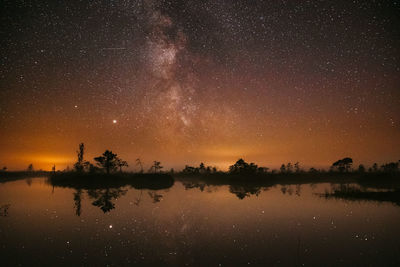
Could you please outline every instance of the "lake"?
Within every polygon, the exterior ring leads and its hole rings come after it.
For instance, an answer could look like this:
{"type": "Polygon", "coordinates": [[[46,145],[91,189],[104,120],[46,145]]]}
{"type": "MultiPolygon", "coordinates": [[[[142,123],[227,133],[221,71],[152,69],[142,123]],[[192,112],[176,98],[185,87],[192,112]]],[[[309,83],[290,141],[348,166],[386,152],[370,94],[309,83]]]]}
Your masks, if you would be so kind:
{"type": "Polygon", "coordinates": [[[231,185],[209,186],[182,180],[176,181],[172,187],[158,190],[136,189],[131,187],[85,190],[52,186],[42,177],[0,183],[0,266],[30,265],[41,266],[49,265],[120,266],[126,265],[151,266],[303,266],[332,266],[343,265],[400,266],[400,205],[389,201],[352,200],[322,197],[336,186],[328,183],[293,185],[277,185],[266,187],[231,185]]]}

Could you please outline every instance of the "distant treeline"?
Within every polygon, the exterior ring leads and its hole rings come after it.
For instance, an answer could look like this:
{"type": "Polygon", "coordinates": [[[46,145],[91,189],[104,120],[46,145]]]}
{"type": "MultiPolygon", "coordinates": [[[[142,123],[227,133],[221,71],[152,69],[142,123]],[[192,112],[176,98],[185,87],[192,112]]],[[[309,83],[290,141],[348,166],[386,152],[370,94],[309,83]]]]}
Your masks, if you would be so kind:
{"type": "MultiPolygon", "coordinates": [[[[192,175],[224,174],[241,175],[255,175],[278,174],[291,174],[324,173],[399,173],[400,160],[396,162],[390,162],[379,166],[376,162],[368,168],[362,163],[355,168],[353,165],[353,158],[347,157],[333,162],[329,170],[310,168],[306,170],[301,167],[299,162],[282,164],[279,170],[270,170],[270,168],[258,165],[252,162],[249,163],[242,159],[238,159],[233,165],[229,166],[229,170],[225,172],[219,170],[215,167],[211,166],[207,166],[201,162],[198,167],[186,165],[182,171],[176,173],[173,168],[164,172],[160,161],[154,161],[147,172],[155,174],[162,173],[192,175]]],[[[94,163],[84,159],[85,151],[85,144],[80,143],[76,152],[77,156],[77,160],[74,164],[72,170],[68,167],[62,172],[91,173],[104,173],[109,174],[118,172],[122,173],[124,168],[129,166],[127,161],[124,160],[110,150],[107,150],[99,156],[94,158],[94,163]]],[[[135,162],[135,166],[139,167],[138,173],[144,173],[143,165],[141,160],[138,157],[135,162]]],[[[30,164],[24,173],[38,173],[34,169],[33,164],[30,164]]],[[[3,166],[2,173],[7,172],[7,168],[3,166]]],[[[52,168],[52,173],[56,172],[55,164],[52,168]]],[[[40,170],[39,172],[44,172],[40,170]]]]}

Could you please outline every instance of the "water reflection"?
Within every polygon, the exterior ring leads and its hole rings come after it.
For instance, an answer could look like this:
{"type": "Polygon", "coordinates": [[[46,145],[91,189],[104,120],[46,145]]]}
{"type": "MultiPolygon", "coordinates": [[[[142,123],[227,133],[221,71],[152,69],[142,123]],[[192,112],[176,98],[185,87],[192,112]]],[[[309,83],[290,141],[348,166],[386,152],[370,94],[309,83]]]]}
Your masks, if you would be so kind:
{"type": "MultiPolygon", "coordinates": [[[[126,195],[129,189],[117,188],[109,188],[105,189],[94,189],[86,190],[78,189],[73,193],[74,211],[77,216],[81,216],[82,212],[82,200],[85,192],[89,199],[93,200],[91,204],[96,207],[98,207],[105,213],[109,212],[114,209],[115,209],[115,205],[114,201],[123,196],[126,195]]],[[[147,193],[153,203],[157,203],[163,200],[163,195],[157,191],[149,190],[147,193]]],[[[140,190],[139,197],[135,198],[134,205],[139,206],[142,200],[143,190],[140,190]]]]}
{"type": "MultiPolygon", "coordinates": [[[[172,187],[175,181],[168,179],[151,180],[147,179],[135,179],[137,180],[123,181],[124,186],[118,187],[106,186],[111,183],[106,181],[106,185],[101,181],[96,183],[92,181],[87,182],[81,181],[74,181],[69,183],[54,181],[49,182],[54,186],[59,187],[68,187],[76,189],[73,195],[74,209],[76,216],[81,216],[82,212],[82,200],[85,193],[91,201],[91,205],[100,208],[105,214],[116,208],[114,201],[127,194],[129,188],[138,190],[137,195],[134,199],[133,204],[139,206],[142,200],[144,191],[150,198],[153,204],[158,203],[163,199],[163,195],[156,190],[163,189],[168,189],[172,187]]],[[[187,180],[181,179],[180,183],[184,186],[185,190],[199,189],[200,192],[207,193],[217,192],[222,186],[227,186],[229,193],[234,195],[240,200],[253,197],[259,197],[262,192],[278,187],[282,195],[295,196],[300,197],[302,192],[302,184],[284,184],[280,185],[265,181],[256,183],[254,182],[250,183],[234,181],[229,182],[193,180],[189,179],[187,180]]],[[[323,193],[316,194],[327,199],[331,198],[342,199],[353,201],[364,201],[391,202],[399,205],[400,201],[400,194],[398,189],[382,191],[382,184],[374,184],[368,183],[368,186],[361,184],[330,184],[330,187],[323,193]],[[370,191],[371,189],[376,191],[370,191]]],[[[317,184],[309,184],[311,190],[317,189],[317,184]]],[[[117,181],[112,181],[111,184],[121,184],[117,181]]],[[[31,186],[31,182],[27,185],[31,186]]]]}
{"type": "Polygon", "coordinates": [[[79,190],[75,190],[77,191],[73,193],[74,204],[75,214],[78,216],[80,216],[82,212],[82,203],[81,205],[83,191],[82,189],[78,189],[79,190]]]}
{"type": "Polygon", "coordinates": [[[97,206],[98,207],[105,213],[110,211],[115,208],[115,205],[112,200],[115,200],[120,197],[126,194],[128,190],[127,189],[123,189],[117,188],[115,189],[109,188],[105,189],[99,189],[95,190],[95,189],[88,190],[88,195],[90,199],[95,199],[92,203],[93,206],[97,206]]]}
{"type": "Polygon", "coordinates": [[[290,195],[290,196],[294,194],[298,196],[301,196],[301,186],[300,184],[296,184],[294,190],[292,185],[283,185],[281,186],[281,190],[282,194],[286,194],[290,195]]]}
{"type": "Polygon", "coordinates": [[[348,200],[349,201],[364,201],[385,202],[389,202],[394,204],[400,206],[400,189],[383,189],[380,187],[379,189],[373,188],[364,187],[359,185],[351,184],[342,184],[336,185],[331,185],[331,190],[319,195],[327,199],[331,198],[348,200]]]}
{"type": "MultiPolygon", "coordinates": [[[[351,187],[364,191],[362,185],[350,184],[285,184],[232,182],[178,181],[172,186],[158,190],[146,187],[149,183],[112,187],[100,183],[76,187],[53,185],[46,184],[43,179],[34,179],[29,187],[24,180],[1,184],[0,189],[0,215],[12,218],[0,218],[0,255],[15,255],[7,258],[6,266],[31,265],[76,265],[201,266],[245,266],[249,264],[258,266],[281,265],[285,266],[302,265],[321,266],[328,262],[332,265],[391,265],[395,266],[400,260],[397,253],[400,213],[400,206],[388,204],[378,205],[360,198],[348,200],[330,197],[324,198],[316,194],[355,192],[351,187]],[[57,256],[49,257],[40,252],[45,250],[57,256]]],[[[367,187],[370,192],[383,192],[389,190],[367,187]]],[[[385,203],[387,199],[374,197],[375,201],[385,203]]]]}
{"type": "Polygon", "coordinates": [[[135,198],[134,204],[137,206],[139,206],[142,198],[143,192],[143,190],[140,190],[140,194],[139,197],[135,198]]]}
{"type": "Polygon", "coordinates": [[[12,205],[8,204],[4,204],[6,205],[0,205],[0,216],[3,217],[7,217],[9,213],[9,207],[12,205]]]}
{"type": "Polygon", "coordinates": [[[27,179],[25,180],[27,185],[30,186],[31,186],[32,182],[32,177],[27,177],[29,178],[25,178],[27,179]]]}
{"type": "MultiPolygon", "coordinates": [[[[291,185],[281,185],[262,182],[260,183],[254,183],[238,182],[236,181],[229,184],[225,184],[229,187],[229,192],[233,194],[240,200],[251,197],[251,196],[258,197],[263,191],[267,191],[271,188],[279,186],[282,194],[294,195],[301,196],[301,184],[291,185]]],[[[198,189],[202,192],[214,192],[219,190],[217,189],[224,185],[219,184],[215,184],[207,182],[195,181],[181,181],[186,190],[198,189]]]]}
{"type": "MultiPolygon", "coordinates": [[[[115,209],[115,205],[114,201],[123,196],[126,195],[129,189],[117,188],[109,188],[105,189],[92,189],[86,190],[80,189],[76,189],[73,194],[74,210],[76,215],[81,217],[82,211],[82,202],[85,192],[90,200],[94,200],[91,203],[93,206],[98,207],[105,213],[109,212],[114,209],[115,209]]],[[[163,200],[163,195],[158,192],[159,191],[149,190],[147,193],[153,203],[157,203],[163,200]]],[[[139,207],[141,200],[142,202],[143,189],[140,192],[139,197],[135,198],[134,204],[139,207]]]]}
{"type": "Polygon", "coordinates": [[[149,191],[148,194],[153,201],[153,203],[157,203],[161,201],[163,196],[163,195],[156,193],[158,192],[153,191],[149,191]]]}
{"type": "Polygon", "coordinates": [[[109,212],[115,208],[114,200],[115,200],[123,196],[128,192],[129,188],[140,190],[140,196],[134,200],[134,204],[139,206],[143,194],[143,190],[150,190],[147,195],[152,199],[153,203],[157,203],[161,201],[163,196],[155,191],[156,190],[171,188],[174,184],[174,179],[169,175],[160,174],[154,175],[144,175],[146,174],[131,176],[131,177],[122,175],[113,177],[109,177],[100,175],[75,176],[69,173],[68,176],[64,177],[60,175],[50,177],[46,182],[55,187],[62,187],[75,189],[73,196],[75,214],[79,217],[82,213],[82,206],[81,202],[85,191],[89,198],[89,199],[93,200],[92,205],[100,208],[105,213],[109,212]]]}
{"type": "Polygon", "coordinates": [[[229,192],[236,195],[238,198],[239,199],[243,199],[252,195],[258,196],[261,192],[261,187],[248,186],[232,185],[230,186],[229,187],[229,192]]]}

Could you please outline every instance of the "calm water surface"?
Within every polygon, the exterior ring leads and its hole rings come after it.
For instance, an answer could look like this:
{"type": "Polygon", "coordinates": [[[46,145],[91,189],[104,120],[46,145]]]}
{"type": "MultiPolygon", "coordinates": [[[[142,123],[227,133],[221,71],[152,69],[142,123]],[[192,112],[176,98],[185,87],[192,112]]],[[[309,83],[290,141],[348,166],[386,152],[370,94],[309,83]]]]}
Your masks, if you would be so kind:
{"type": "Polygon", "coordinates": [[[0,257],[2,266],[31,265],[39,266],[52,265],[118,266],[122,265],[153,266],[245,266],[249,265],[264,266],[268,265],[283,266],[330,266],[345,265],[400,266],[400,207],[392,203],[367,201],[351,201],[321,198],[318,194],[330,189],[330,184],[278,186],[266,188],[243,188],[239,186],[206,186],[197,187],[177,181],[172,188],[161,190],[140,190],[129,187],[117,189],[87,190],[53,187],[46,183],[46,178],[33,178],[0,184],[0,257]]]}

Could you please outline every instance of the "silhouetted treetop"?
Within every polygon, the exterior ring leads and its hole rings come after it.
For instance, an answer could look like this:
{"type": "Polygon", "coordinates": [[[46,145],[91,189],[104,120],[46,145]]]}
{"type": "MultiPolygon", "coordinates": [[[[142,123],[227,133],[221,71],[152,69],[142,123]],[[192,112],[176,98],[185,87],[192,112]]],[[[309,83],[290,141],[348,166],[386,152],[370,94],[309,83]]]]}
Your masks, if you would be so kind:
{"type": "Polygon", "coordinates": [[[351,169],[353,161],[352,158],[347,157],[342,159],[341,159],[333,163],[331,167],[331,170],[337,170],[341,172],[345,171],[347,172],[351,169]]]}
{"type": "Polygon", "coordinates": [[[161,162],[157,161],[154,161],[153,164],[149,170],[149,172],[152,172],[153,170],[154,173],[161,172],[161,170],[163,167],[162,165],[161,167],[161,162]]]}
{"type": "Polygon", "coordinates": [[[384,164],[381,166],[381,170],[384,172],[388,172],[390,173],[399,171],[399,162],[389,162],[391,163],[384,164]]]}
{"type": "Polygon", "coordinates": [[[108,175],[111,171],[115,171],[118,165],[118,159],[117,154],[112,153],[112,151],[106,150],[101,156],[94,158],[94,159],[101,168],[103,168],[106,172],[108,175]]]}
{"type": "Polygon", "coordinates": [[[85,148],[84,143],[80,143],[77,152],[76,150],[77,156],[77,161],[74,165],[74,169],[78,172],[82,172],[86,169],[90,169],[90,164],[89,162],[84,160],[84,158],[85,148]]]}
{"type": "Polygon", "coordinates": [[[29,164],[28,168],[27,169],[28,173],[29,172],[35,171],[34,170],[33,164],[29,164]]]}
{"type": "Polygon", "coordinates": [[[117,158],[117,166],[119,167],[120,171],[121,173],[122,171],[122,167],[129,167],[128,163],[125,161],[119,158],[117,158]]]}
{"type": "Polygon", "coordinates": [[[250,163],[250,164],[246,162],[242,159],[239,159],[235,164],[230,166],[229,168],[229,172],[232,174],[253,174],[257,173],[258,167],[258,166],[253,163],[250,163]]]}

